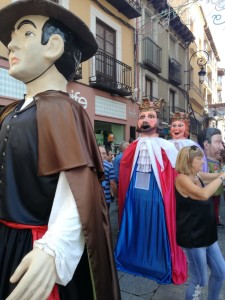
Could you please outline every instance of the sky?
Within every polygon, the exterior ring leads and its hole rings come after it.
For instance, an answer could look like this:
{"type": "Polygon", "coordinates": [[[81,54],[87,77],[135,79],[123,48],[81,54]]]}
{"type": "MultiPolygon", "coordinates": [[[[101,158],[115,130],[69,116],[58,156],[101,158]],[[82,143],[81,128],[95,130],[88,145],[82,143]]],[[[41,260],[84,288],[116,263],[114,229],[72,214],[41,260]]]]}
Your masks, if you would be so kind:
{"type": "MultiPolygon", "coordinates": [[[[204,11],[205,11],[205,16],[212,34],[214,42],[216,46],[221,61],[222,62],[218,63],[218,66],[225,69],[225,0],[201,0],[199,1],[202,6],[204,11]]],[[[223,76],[222,97],[224,103],[225,101],[225,76],[223,76]]]]}
{"type": "Polygon", "coordinates": [[[225,0],[201,0],[203,1],[199,1],[202,5],[205,12],[205,15],[211,31],[213,38],[219,54],[219,56],[222,61],[223,66],[225,69],[225,0]]]}

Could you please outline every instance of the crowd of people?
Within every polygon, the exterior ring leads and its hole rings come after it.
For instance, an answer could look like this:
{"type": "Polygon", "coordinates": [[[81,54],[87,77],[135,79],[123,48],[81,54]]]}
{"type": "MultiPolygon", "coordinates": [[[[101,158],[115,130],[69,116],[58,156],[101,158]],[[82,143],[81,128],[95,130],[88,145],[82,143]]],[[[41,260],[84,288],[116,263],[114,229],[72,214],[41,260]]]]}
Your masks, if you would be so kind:
{"type": "Polygon", "coordinates": [[[220,220],[219,205],[225,183],[224,162],[225,151],[220,130],[216,128],[208,128],[201,131],[196,142],[189,139],[189,133],[190,115],[182,112],[175,112],[171,118],[170,131],[172,139],[167,141],[159,137],[160,129],[160,112],[162,108],[161,100],[155,101],[144,98],[139,108],[140,112],[137,130],[141,135],[125,151],[121,160],[119,184],[119,223],[120,229],[115,249],[115,257],[117,269],[132,274],[149,278],[161,284],[166,283],[182,284],[189,278],[185,300],[200,299],[202,289],[208,284],[208,300],[218,300],[225,277],[225,262],[217,242],[217,228],[224,227],[220,220]],[[207,281],[208,266],[210,270],[210,277],[207,281]]]}
{"type": "Polygon", "coordinates": [[[205,128],[198,136],[198,143],[189,139],[189,114],[175,112],[171,120],[171,141],[160,137],[163,128],[161,114],[165,103],[165,99],[153,100],[144,97],[139,105],[139,117],[136,130],[139,136],[136,140],[122,141],[116,156],[102,145],[97,145],[88,115],[80,104],[71,100],[66,91],[67,82],[72,78],[80,62],[86,61],[96,53],[98,46],[93,35],[81,19],[63,7],[47,0],[18,0],[0,10],[0,40],[9,50],[9,74],[24,83],[27,91],[23,99],[6,107],[0,115],[0,256],[0,300],[25,300],[29,299],[48,300],[121,300],[117,270],[148,278],[162,284],[184,284],[189,277],[185,300],[198,300],[202,289],[208,282],[208,300],[218,300],[225,277],[225,262],[217,242],[217,229],[223,227],[220,216],[220,199],[224,196],[225,176],[225,153],[221,132],[216,128],[205,128]],[[112,244],[109,214],[110,205],[116,199],[118,205],[119,232],[115,250],[112,244]],[[207,280],[207,265],[210,269],[210,276],[207,280]]]}

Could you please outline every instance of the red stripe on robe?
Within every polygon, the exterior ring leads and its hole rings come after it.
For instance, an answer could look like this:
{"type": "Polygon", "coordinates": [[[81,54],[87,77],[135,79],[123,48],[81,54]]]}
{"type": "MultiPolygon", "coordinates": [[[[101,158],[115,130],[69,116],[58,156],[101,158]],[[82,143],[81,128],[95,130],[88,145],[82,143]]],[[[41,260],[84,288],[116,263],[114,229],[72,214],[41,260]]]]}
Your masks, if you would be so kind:
{"type": "Polygon", "coordinates": [[[130,177],[132,169],[133,161],[136,149],[137,143],[137,141],[133,141],[129,146],[124,152],[120,163],[119,178],[118,198],[118,205],[119,221],[119,225],[121,224],[123,212],[124,205],[126,197],[126,193],[128,189],[130,181],[130,177]]]}
{"type": "MultiPolygon", "coordinates": [[[[0,220],[0,222],[9,227],[17,229],[30,229],[32,232],[32,234],[33,244],[35,240],[41,239],[47,230],[47,226],[36,226],[20,224],[0,220]]],[[[47,300],[60,300],[58,289],[57,285],[55,284],[53,289],[50,295],[47,300]]]]}
{"type": "Polygon", "coordinates": [[[175,178],[177,174],[175,169],[172,167],[170,162],[164,150],[162,148],[162,157],[164,166],[164,170],[162,172],[158,161],[156,159],[158,170],[161,186],[163,199],[166,218],[166,223],[168,235],[170,243],[170,247],[172,264],[172,279],[174,284],[183,284],[187,279],[187,266],[186,257],[181,247],[177,245],[176,240],[176,205],[175,190],[174,186],[175,178]]]}
{"type": "MultiPolygon", "coordinates": [[[[176,240],[176,203],[174,185],[174,181],[176,174],[175,168],[172,168],[171,164],[164,150],[162,148],[162,157],[164,165],[164,171],[162,172],[159,164],[156,159],[160,179],[165,210],[166,222],[168,236],[170,243],[171,256],[172,268],[172,279],[174,284],[181,284],[187,281],[187,264],[185,255],[181,248],[177,245],[176,240]]],[[[122,217],[126,195],[129,185],[133,162],[137,144],[138,141],[135,141],[126,149],[123,155],[120,165],[120,170],[118,203],[119,207],[119,224],[121,224],[122,217]]]]}

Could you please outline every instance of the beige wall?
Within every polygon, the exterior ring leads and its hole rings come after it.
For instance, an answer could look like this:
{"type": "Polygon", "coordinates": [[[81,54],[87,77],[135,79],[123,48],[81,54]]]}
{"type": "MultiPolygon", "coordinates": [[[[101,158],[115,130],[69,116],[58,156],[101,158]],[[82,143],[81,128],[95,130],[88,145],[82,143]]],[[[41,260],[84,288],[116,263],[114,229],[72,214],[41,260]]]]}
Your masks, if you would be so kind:
{"type": "MultiPolygon", "coordinates": [[[[103,5],[107,10],[111,12],[111,14],[106,12],[98,5],[94,2],[89,0],[82,0],[82,5],[80,0],[70,0],[70,10],[80,17],[87,25],[92,31],[96,29],[91,27],[91,18],[94,16],[91,16],[91,8],[94,8],[95,12],[96,10],[100,16],[104,17],[99,19],[108,25],[108,26],[113,28],[113,24],[121,29],[121,44],[118,43],[117,48],[117,53],[120,53],[120,57],[115,57],[119,60],[128,65],[132,67],[132,70],[134,70],[134,35],[132,27],[135,26],[135,21],[127,19],[124,15],[120,13],[112,6],[107,2],[102,0],[98,2],[103,5]],[[126,22],[126,23],[130,25],[130,28],[122,23],[122,21],[118,20],[115,16],[126,22]]],[[[92,65],[92,60],[90,60],[82,64],[82,69],[83,79],[78,82],[81,82],[87,84],[89,83],[89,76],[91,75],[92,65]]]]}
{"type": "MultiPolygon", "coordinates": [[[[127,19],[124,15],[120,13],[113,7],[107,2],[103,0],[99,2],[110,11],[113,15],[108,14],[96,4],[92,1],[88,0],[82,0],[82,5],[80,0],[70,0],[69,2],[70,10],[72,11],[82,19],[86,23],[89,28],[91,27],[91,6],[95,7],[100,13],[106,16],[111,22],[107,23],[108,27],[112,22],[117,24],[121,29],[121,45],[116,45],[120,47],[121,55],[121,61],[126,64],[132,67],[132,71],[134,68],[134,36],[132,28],[129,28],[113,16],[117,16],[131,26],[129,27],[135,26],[135,21],[127,19]]],[[[91,71],[91,61],[82,64],[83,78],[84,78],[81,82],[88,84],[88,79],[90,75],[91,71]]],[[[7,57],[7,52],[0,43],[0,56],[7,57]]],[[[6,0],[0,0],[0,9],[12,1],[6,0]]],[[[104,22],[104,18],[102,21],[104,22]]]]}

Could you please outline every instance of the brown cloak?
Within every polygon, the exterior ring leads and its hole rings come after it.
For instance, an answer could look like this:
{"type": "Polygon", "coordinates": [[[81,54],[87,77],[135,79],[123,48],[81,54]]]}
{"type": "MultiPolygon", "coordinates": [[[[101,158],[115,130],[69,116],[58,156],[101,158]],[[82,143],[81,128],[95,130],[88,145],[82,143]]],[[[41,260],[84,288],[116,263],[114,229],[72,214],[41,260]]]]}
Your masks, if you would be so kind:
{"type": "MultiPolygon", "coordinates": [[[[66,176],[75,199],[81,220],[84,235],[92,273],[93,277],[96,296],[98,300],[121,300],[117,275],[114,262],[114,257],[112,248],[111,231],[107,207],[99,180],[103,177],[103,169],[102,162],[89,118],[82,106],[69,98],[68,94],[58,91],[47,91],[38,94],[34,97],[36,102],[37,110],[38,144],[38,175],[42,176],[65,171],[66,176]]],[[[17,101],[6,108],[3,112],[0,121],[2,121],[7,114],[19,103],[17,101]]]]}

